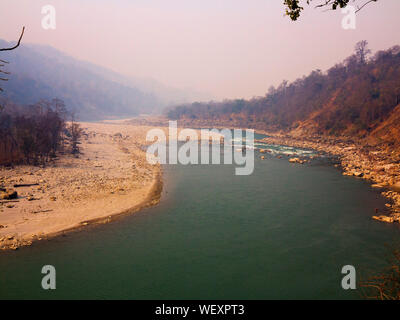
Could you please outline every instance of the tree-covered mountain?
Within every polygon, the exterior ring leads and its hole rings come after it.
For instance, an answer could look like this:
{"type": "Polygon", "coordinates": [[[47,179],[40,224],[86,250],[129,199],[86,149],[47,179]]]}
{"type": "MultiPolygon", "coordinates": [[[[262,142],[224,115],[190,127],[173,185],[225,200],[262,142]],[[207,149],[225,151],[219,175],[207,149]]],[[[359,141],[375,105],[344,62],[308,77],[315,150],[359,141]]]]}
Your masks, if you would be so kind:
{"type": "Polygon", "coordinates": [[[363,138],[371,137],[378,141],[400,141],[400,73],[400,47],[396,46],[388,50],[377,52],[372,58],[368,58],[369,51],[365,40],[357,44],[355,53],[342,62],[324,72],[317,70],[291,83],[285,81],[277,88],[271,87],[266,95],[248,100],[228,100],[220,102],[197,103],[180,105],[168,111],[168,117],[172,119],[181,119],[193,124],[215,124],[227,126],[247,127],[272,131],[280,131],[324,135],[347,136],[363,138]]]}
{"type": "MultiPolygon", "coordinates": [[[[22,44],[17,50],[2,53],[0,58],[9,62],[3,69],[11,73],[8,77],[9,81],[0,83],[4,91],[1,96],[18,104],[32,104],[42,99],[50,100],[54,98],[58,98],[64,101],[69,109],[75,112],[78,119],[83,120],[93,120],[117,117],[128,117],[140,114],[149,114],[160,113],[163,108],[169,104],[193,101],[194,94],[186,91],[167,87],[154,80],[140,79],[124,76],[100,66],[87,62],[76,60],[49,46],[26,44],[22,44]]],[[[6,47],[11,45],[0,39],[0,47],[6,47]]]]}

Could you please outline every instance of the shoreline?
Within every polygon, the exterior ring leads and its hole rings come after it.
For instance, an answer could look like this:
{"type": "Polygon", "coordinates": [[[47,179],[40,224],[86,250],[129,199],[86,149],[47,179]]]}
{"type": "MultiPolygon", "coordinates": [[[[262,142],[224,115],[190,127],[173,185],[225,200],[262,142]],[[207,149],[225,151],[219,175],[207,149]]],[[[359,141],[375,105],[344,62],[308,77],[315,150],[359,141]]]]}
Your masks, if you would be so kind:
{"type": "MultiPolygon", "coordinates": [[[[268,136],[263,139],[266,143],[283,145],[302,148],[324,153],[336,157],[341,164],[334,167],[340,167],[343,175],[348,176],[352,176],[368,181],[371,185],[371,187],[380,190],[383,197],[388,200],[386,207],[390,213],[381,215],[376,208],[376,215],[372,217],[373,219],[390,223],[396,222],[400,223],[400,147],[390,147],[384,144],[378,145],[369,145],[367,141],[347,138],[348,137],[337,138],[330,136],[320,136],[311,134],[301,129],[298,129],[287,132],[271,132],[261,129],[252,129],[256,133],[268,136]]],[[[252,128],[237,126],[233,126],[229,123],[215,123],[208,121],[201,121],[182,119],[177,121],[179,127],[197,128],[210,127],[221,129],[225,128],[246,130],[252,128]]],[[[151,119],[145,118],[133,123],[162,126],[167,126],[168,119],[160,117],[155,120],[151,119]]],[[[292,159],[294,163],[304,163],[301,157],[292,159]]]]}
{"type": "Polygon", "coordinates": [[[367,146],[344,140],[327,137],[311,137],[303,136],[299,137],[288,134],[273,133],[261,130],[255,130],[256,133],[268,136],[262,139],[265,143],[282,145],[313,150],[331,155],[337,157],[340,163],[338,166],[344,176],[352,176],[357,178],[366,180],[370,183],[372,188],[376,188],[381,191],[381,195],[388,200],[386,207],[390,213],[389,215],[379,215],[378,211],[372,218],[376,220],[389,223],[400,222],[400,162],[392,159],[397,156],[400,160],[400,151],[394,155],[395,151],[386,147],[372,146],[367,146]]]}
{"type": "MultiPolygon", "coordinates": [[[[233,126],[228,123],[216,123],[192,120],[182,119],[178,122],[180,127],[212,127],[218,129],[228,128],[245,130],[248,129],[254,130],[255,133],[267,136],[261,140],[266,143],[302,148],[324,153],[336,157],[341,164],[334,167],[340,167],[343,176],[351,176],[368,181],[372,187],[381,191],[381,195],[387,200],[386,207],[390,213],[389,215],[378,212],[372,218],[376,220],[389,223],[400,222],[400,147],[390,147],[384,144],[380,145],[369,145],[364,141],[342,137],[323,136],[313,135],[303,130],[294,130],[287,132],[271,132],[261,129],[254,129],[246,127],[237,126],[233,126]]],[[[296,163],[304,163],[300,158],[291,159],[296,163]]],[[[143,121],[142,123],[152,124],[151,120],[147,122],[143,121]]],[[[162,121],[158,120],[157,125],[162,121]]],[[[164,123],[168,120],[164,118],[164,123]]]]}
{"type": "MultiPolygon", "coordinates": [[[[45,240],[100,224],[104,224],[141,210],[159,204],[163,187],[162,170],[161,166],[148,164],[143,147],[147,144],[145,138],[147,130],[154,128],[150,125],[133,125],[124,120],[98,123],[81,123],[85,133],[81,143],[82,153],[78,158],[66,154],[45,167],[19,166],[10,169],[0,168],[0,186],[9,187],[13,185],[19,193],[15,200],[0,200],[0,250],[8,250],[30,245],[34,242],[45,240]]],[[[266,136],[259,141],[269,144],[276,144],[307,149],[337,157],[343,175],[355,177],[366,180],[381,191],[381,195],[390,201],[386,205],[391,215],[376,215],[371,218],[388,223],[400,222],[400,161],[395,161],[396,157],[400,158],[400,149],[396,155],[392,149],[376,146],[364,146],[357,142],[325,137],[298,136],[289,134],[273,133],[262,130],[253,131],[266,136]]],[[[299,159],[298,163],[305,163],[299,159]]]]}
{"type": "Polygon", "coordinates": [[[0,201],[0,250],[18,249],[23,246],[28,246],[35,242],[56,237],[68,233],[81,230],[90,226],[107,223],[124,216],[155,205],[160,201],[163,185],[161,166],[149,164],[146,160],[146,154],[144,150],[146,132],[153,127],[128,125],[123,121],[110,123],[80,123],[85,132],[81,142],[81,154],[77,159],[71,155],[64,155],[44,167],[30,166],[16,166],[12,168],[0,168],[0,184],[7,188],[14,188],[18,193],[17,199],[0,201]]]}
{"type": "Polygon", "coordinates": [[[106,217],[102,217],[94,218],[90,220],[82,221],[80,225],[74,226],[73,227],[45,235],[41,240],[49,240],[53,238],[74,232],[78,232],[88,228],[93,227],[97,225],[109,223],[115,221],[128,215],[131,215],[144,209],[149,208],[156,205],[160,202],[163,186],[162,174],[161,170],[160,170],[153,182],[151,189],[148,195],[141,203],[137,204],[133,207],[121,212],[110,215],[106,217]]]}

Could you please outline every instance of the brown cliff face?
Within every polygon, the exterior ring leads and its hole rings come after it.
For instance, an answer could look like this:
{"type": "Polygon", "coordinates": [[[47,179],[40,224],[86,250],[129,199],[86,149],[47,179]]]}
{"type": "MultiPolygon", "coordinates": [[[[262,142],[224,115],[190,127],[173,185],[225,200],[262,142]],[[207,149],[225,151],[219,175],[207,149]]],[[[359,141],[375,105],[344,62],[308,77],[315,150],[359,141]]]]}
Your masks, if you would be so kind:
{"type": "MultiPolygon", "coordinates": [[[[349,122],[344,124],[340,134],[335,136],[349,139],[353,139],[372,145],[379,145],[384,144],[395,147],[400,147],[400,104],[387,115],[383,119],[379,119],[372,124],[366,129],[360,129],[353,123],[349,122]]],[[[327,120],[340,109],[336,106],[328,103],[324,108],[313,114],[306,120],[298,122],[294,127],[294,128],[287,131],[290,135],[295,137],[320,135],[327,136],[331,136],[329,130],[324,130],[320,123],[327,120]]]]}
{"type": "Polygon", "coordinates": [[[377,143],[382,142],[392,144],[399,148],[400,144],[400,103],[392,112],[389,117],[375,128],[369,135],[368,140],[372,143],[377,143]]]}

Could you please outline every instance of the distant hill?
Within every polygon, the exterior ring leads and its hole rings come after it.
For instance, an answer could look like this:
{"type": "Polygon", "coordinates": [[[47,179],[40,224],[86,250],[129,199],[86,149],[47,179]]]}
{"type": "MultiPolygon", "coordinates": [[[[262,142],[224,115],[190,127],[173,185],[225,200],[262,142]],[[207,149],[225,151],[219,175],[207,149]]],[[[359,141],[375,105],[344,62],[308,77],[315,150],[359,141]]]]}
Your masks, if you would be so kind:
{"type": "Polygon", "coordinates": [[[183,104],[169,110],[167,114],[170,119],[180,119],[195,125],[216,124],[225,126],[246,127],[271,131],[281,131],[301,135],[320,135],[343,136],[366,139],[374,143],[400,143],[400,47],[396,46],[388,50],[378,52],[370,59],[366,58],[367,48],[351,56],[342,63],[336,65],[324,73],[318,70],[291,83],[284,82],[277,88],[270,88],[266,96],[247,100],[228,100],[221,102],[210,102],[187,104],[183,104]]]}
{"type": "MultiPolygon", "coordinates": [[[[11,73],[8,82],[0,82],[4,91],[1,96],[19,104],[32,104],[41,99],[47,99],[58,98],[64,100],[68,108],[75,111],[79,120],[94,120],[121,117],[129,117],[141,114],[158,114],[167,104],[189,102],[194,95],[185,91],[166,87],[154,80],[145,80],[130,78],[91,63],[77,60],[49,46],[26,44],[22,44],[17,50],[2,53],[1,59],[11,62],[4,68],[11,73]]],[[[11,45],[0,39],[0,47],[6,47],[11,45]]]]}

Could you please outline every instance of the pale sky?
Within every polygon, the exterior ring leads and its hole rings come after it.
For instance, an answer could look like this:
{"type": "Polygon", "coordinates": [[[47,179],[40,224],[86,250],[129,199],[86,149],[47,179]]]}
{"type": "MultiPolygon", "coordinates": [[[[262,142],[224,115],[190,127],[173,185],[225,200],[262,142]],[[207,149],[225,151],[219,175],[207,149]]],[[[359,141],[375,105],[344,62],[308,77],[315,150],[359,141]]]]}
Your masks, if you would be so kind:
{"type": "Polygon", "coordinates": [[[264,95],[270,85],[277,85],[284,79],[291,81],[316,69],[325,70],[350,55],[356,42],[364,39],[368,40],[373,51],[384,49],[400,43],[400,0],[381,0],[366,7],[357,14],[356,30],[343,30],[342,25],[343,14],[339,11],[326,13],[309,6],[297,23],[284,16],[283,0],[45,0],[0,0],[0,39],[16,40],[23,25],[27,28],[23,43],[48,44],[76,58],[89,61],[109,68],[120,73],[133,76],[153,78],[167,85],[182,88],[188,87],[211,94],[217,98],[245,98],[264,95]],[[56,30],[44,30],[41,25],[41,7],[50,4],[56,8],[56,30]]]}

